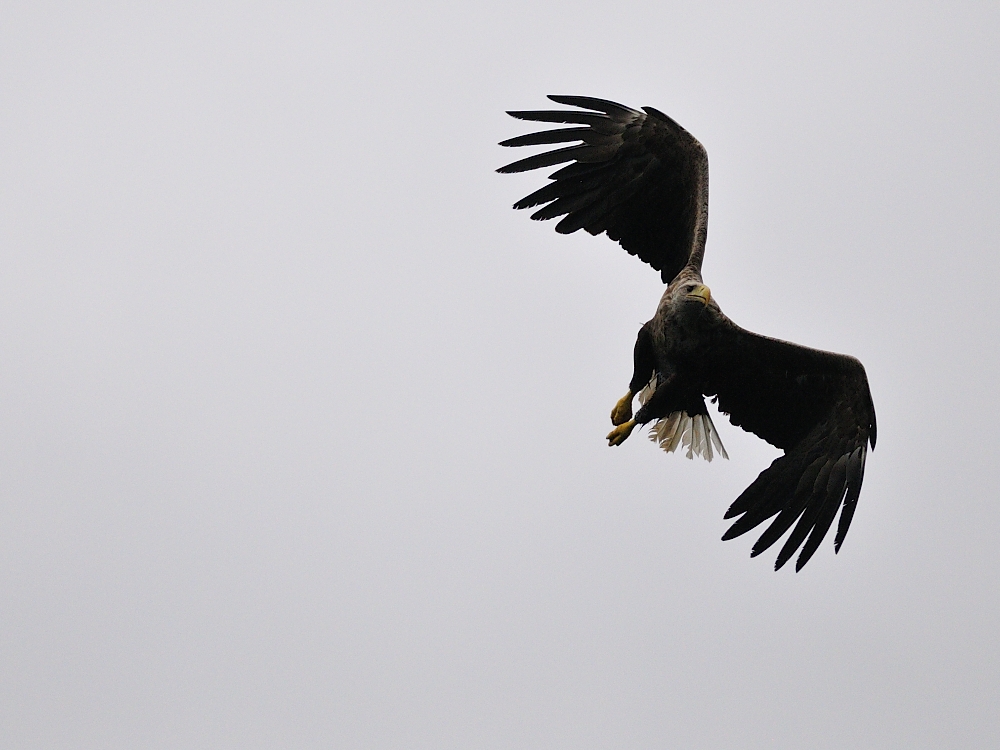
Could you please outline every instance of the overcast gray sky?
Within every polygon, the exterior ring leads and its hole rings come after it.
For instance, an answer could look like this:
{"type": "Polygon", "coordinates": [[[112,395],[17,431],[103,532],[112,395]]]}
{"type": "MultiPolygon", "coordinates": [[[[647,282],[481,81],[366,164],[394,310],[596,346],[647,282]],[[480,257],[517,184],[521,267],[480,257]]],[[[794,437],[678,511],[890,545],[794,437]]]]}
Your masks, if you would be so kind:
{"type": "Polygon", "coordinates": [[[6,3],[0,13],[0,733],[7,748],[996,748],[1000,742],[1000,506],[997,502],[998,319],[1000,6],[992,3],[578,3],[515,0],[502,3],[6,3]],[[495,143],[530,129],[503,111],[541,107],[546,93],[590,95],[665,110],[705,143],[713,169],[706,281],[727,314],[749,330],[858,356],[867,367],[880,427],[854,524],[839,556],[828,539],[804,571],[772,573],[773,553],[750,560],[751,537],[721,543],[724,510],[778,452],[716,417],[731,460],[708,463],[663,454],[639,435],[613,451],[605,445],[609,410],[628,384],[635,331],[653,314],[661,289],[657,274],[603,237],[562,236],[509,207],[544,178],[493,172],[515,156],[495,143]]]}

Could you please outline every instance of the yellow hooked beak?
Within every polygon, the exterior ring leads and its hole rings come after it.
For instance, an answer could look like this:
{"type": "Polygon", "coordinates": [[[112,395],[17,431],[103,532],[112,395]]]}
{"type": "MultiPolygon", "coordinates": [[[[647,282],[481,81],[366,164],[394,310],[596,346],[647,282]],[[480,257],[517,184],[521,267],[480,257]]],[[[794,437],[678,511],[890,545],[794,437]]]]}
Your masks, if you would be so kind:
{"type": "Polygon", "coordinates": [[[687,298],[695,298],[701,301],[705,305],[707,306],[711,300],[710,288],[703,284],[701,284],[687,294],[687,298]]]}

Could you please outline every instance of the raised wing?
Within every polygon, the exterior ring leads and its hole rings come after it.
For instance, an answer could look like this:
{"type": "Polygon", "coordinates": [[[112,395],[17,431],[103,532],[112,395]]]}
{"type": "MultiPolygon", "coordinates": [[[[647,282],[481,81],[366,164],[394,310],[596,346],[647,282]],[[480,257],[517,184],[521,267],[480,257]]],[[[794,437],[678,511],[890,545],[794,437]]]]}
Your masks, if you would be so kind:
{"type": "Polygon", "coordinates": [[[733,539],[774,518],[753,547],[751,557],[764,552],[795,524],[777,557],[775,569],[781,568],[801,546],[795,569],[799,570],[812,557],[840,509],[840,517],[835,540],[835,551],[839,551],[853,518],[861,487],[868,446],[876,446],[876,417],[863,364],[853,357],[816,350],[753,334],[733,325],[706,358],[705,395],[717,395],[720,410],[730,415],[731,422],[785,450],[737,499],[727,511],[725,518],[739,517],[722,538],[733,539]]]}
{"type": "Polygon", "coordinates": [[[514,111],[507,113],[518,119],[579,126],[538,132],[500,142],[503,147],[575,143],[514,162],[497,170],[502,173],[520,172],[571,162],[549,176],[553,182],[513,204],[515,209],[543,206],[530,217],[539,221],[564,216],[555,231],[566,235],[583,228],[594,236],[604,232],[628,251],[661,272],[661,278],[668,284],[690,260],[700,269],[707,233],[708,187],[708,164],[706,151],[694,137],[669,117],[648,106],[639,111],[612,102],[588,97],[550,96],[550,100],[590,111],[514,111]]]}

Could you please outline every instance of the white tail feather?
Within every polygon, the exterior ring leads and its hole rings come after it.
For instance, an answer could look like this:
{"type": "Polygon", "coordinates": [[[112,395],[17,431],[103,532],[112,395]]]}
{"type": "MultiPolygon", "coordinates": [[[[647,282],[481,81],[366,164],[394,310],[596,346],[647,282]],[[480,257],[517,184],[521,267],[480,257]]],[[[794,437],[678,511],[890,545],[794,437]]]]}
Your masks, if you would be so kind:
{"type": "MultiPolygon", "coordinates": [[[[650,429],[650,440],[657,443],[665,452],[674,452],[680,445],[687,449],[686,456],[691,460],[696,454],[711,462],[714,456],[713,447],[725,460],[729,458],[711,418],[709,414],[691,416],[682,411],[677,411],[657,420],[650,429]]],[[[644,405],[655,391],[657,383],[657,376],[654,372],[653,377],[638,395],[640,403],[644,405]]]]}
{"type": "Polygon", "coordinates": [[[639,392],[638,397],[640,405],[645,405],[655,390],[656,390],[658,375],[655,371],[652,377],[648,384],[639,392]]]}

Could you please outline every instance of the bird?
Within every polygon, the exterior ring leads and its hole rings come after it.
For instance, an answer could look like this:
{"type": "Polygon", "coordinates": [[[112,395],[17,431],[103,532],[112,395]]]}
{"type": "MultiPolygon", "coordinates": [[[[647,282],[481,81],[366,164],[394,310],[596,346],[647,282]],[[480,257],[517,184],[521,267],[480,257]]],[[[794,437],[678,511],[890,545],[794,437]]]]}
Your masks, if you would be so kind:
{"type": "Polygon", "coordinates": [[[705,403],[708,397],[732,424],[752,433],[783,451],[729,507],[723,518],[734,520],[721,539],[731,540],[768,523],[752,547],[751,558],[763,553],[791,529],[774,560],[777,571],[797,553],[796,573],[812,558],[840,511],[833,549],[839,553],[856,511],[869,447],[876,444],[876,414],[865,369],[858,359],[763,336],[741,328],[724,314],[701,275],[708,230],[708,156],[702,144],[672,118],[652,107],[635,109],[600,98],[552,95],[548,99],[567,108],[506,113],[519,120],[563,125],[501,141],[503,147],[569,144],[515,161],[496,170],[501,173],[516,173],[561,165],[541,188],[516,202],[514,209],[533,208],[532,220],[560,219],[554,229],[561,235],[583,230],[595,236],[603,233],[658,272],[666,286],[653,317],[639,329],[633,352],[633,373],[627,392],[613,406],[608,446],[620,446],[637,426],[653,423],[649,437],[670,453],[681,447],[710,461],[715,452],[728,458],[705,403]]]}

